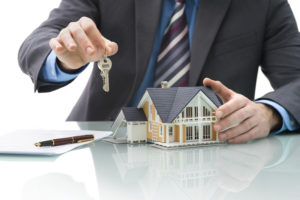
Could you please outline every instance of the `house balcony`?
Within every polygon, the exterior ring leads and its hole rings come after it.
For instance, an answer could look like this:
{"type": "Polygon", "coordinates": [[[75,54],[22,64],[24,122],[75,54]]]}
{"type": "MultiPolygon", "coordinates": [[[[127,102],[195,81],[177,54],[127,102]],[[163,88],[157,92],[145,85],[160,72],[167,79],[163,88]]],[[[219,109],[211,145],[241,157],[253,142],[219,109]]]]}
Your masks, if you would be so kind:
{"type": "Polygon", "coordinates": [[[175,123],[179,124],[184,123],[196,123],[194,124],[199,123],[215,123],[217,120],[218,119],[214,116],[205,116],[203,117],[199,117],[185,118],[175,119],[174,122],[175,123]]]}

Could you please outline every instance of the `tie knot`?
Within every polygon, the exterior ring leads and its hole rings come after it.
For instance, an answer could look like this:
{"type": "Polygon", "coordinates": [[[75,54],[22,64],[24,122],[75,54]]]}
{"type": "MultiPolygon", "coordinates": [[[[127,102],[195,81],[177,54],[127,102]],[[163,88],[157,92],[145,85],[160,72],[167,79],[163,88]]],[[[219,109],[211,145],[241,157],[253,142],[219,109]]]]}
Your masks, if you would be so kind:
{"type": "Polygon", "coordinates": [[[176,0],[176,3],[184,4],[185,2],[185,0],[176,0]]]}

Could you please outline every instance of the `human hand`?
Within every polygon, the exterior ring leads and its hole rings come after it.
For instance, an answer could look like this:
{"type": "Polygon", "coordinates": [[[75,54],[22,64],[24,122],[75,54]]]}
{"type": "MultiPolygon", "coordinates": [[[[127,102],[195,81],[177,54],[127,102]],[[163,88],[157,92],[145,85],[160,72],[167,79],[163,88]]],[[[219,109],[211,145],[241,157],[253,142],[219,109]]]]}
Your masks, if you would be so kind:
{"type": "Polygon", "coordinates": [[[115,42],[111,42],[103,36],[101,34],[97,28],[96,24],[89,18],[85,17],[81,17],[77,22],[71,22],[66,28],[62,29],[56,38],[52,38],[49,43],[50,47],[56,54],[61,68],[68,71],[76,70],[90,62],[95,62],[101,59],[105,55],[110,56],[116,54],[118,50],[118,46],[115,42]]]}
{"type": "Polygon", "coordinates": [[[219,141],[226,141],[226,139],[228,143],[240,143],[249,141],[253,139],[262,138],[268,136],[269,132],[274,128],[280,124],[281,118],[277,112],[272,108],[264,104],[254,102],[250,100],[244,96],[233,91],[224,86],[220,81],[216,81],[206,78],[202,81],[205,86],[210,87],[223,101],[225,103],[216,110],[216,116],[219,120],[214,126],[215,131],[219,133],[219,141]]]}

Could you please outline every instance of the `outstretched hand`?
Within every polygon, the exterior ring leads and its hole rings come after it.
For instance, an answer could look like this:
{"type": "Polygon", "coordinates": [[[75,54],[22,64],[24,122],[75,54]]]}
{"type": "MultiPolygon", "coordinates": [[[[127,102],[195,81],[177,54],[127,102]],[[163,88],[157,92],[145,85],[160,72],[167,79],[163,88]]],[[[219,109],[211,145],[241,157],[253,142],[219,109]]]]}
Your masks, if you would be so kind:
{"type": "Polygon", "coordinates": [[[223,101],[225,103],[216,110],[216,116],[219,120],[214,126],[215,131],[219,133],[219,140],[223,141],[227,141],[229,143],[240,143],[249,141],[254,139],[261,138],[268,136],[271,130],[276,127],[281,123],[281,118],[277,111],[270,107],[264,104],[260,103],[256,103],[250,100],[244,96],[233,91],[229,89],[225,86],[219,81],[215,81],[206,77],[203,81],[204,86],[210,87],[223,101]]]}
{"type": "Polygon", "coordinates": [[[59,61],[59,66],[63,69],[68,71],[72,70],[76,70],[80,68],[90,62],[95,62],[101,59],[104,55],[109,56],[116,54],[118,50],[118,44],[107,39],[101,34],[96,25],[91,19],[86,17],[81,17],[78,21],[69,23],[69,25],[60,31],[57,37],[50,40],[49,44],[51,48],[56,54],[59,61]]]}

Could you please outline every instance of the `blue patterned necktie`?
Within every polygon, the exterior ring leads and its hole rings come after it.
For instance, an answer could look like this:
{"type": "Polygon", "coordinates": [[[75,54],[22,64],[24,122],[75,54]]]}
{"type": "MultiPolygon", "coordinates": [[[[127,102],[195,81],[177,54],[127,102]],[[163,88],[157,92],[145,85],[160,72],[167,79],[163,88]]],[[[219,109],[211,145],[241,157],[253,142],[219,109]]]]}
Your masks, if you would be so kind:
{"type": "Polygon", "coordinates": [[[154,87],[159,87],[162,81],[168,81],[168,87],[180,87],[187,86],[189,80],[190,58],[189,40],[188,33],[188,27],[185,12],[185,0],[176,0],[176,4],[171,18],[165,31],[157,60],[157,63],[155,73],[155,78],[154,87]]]}

